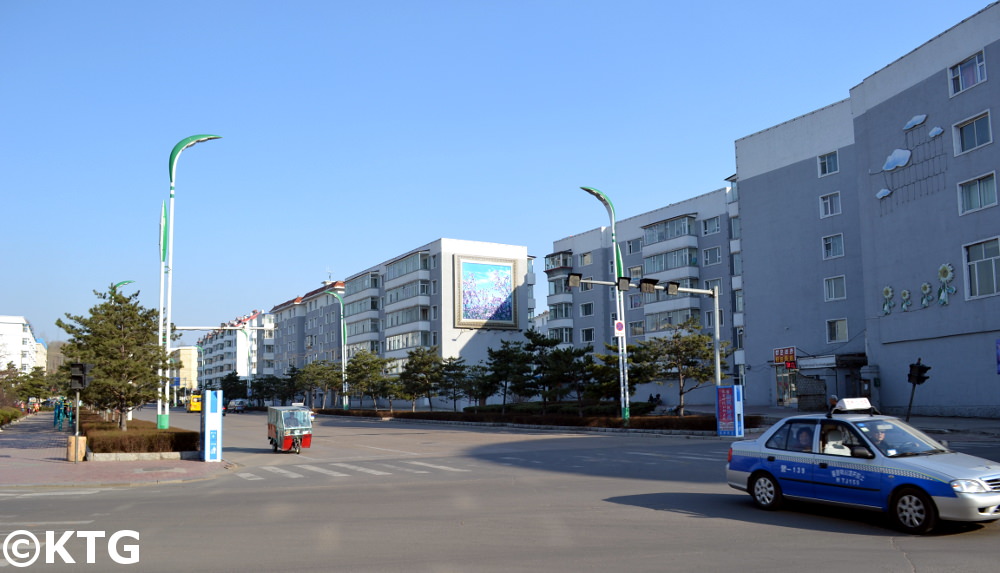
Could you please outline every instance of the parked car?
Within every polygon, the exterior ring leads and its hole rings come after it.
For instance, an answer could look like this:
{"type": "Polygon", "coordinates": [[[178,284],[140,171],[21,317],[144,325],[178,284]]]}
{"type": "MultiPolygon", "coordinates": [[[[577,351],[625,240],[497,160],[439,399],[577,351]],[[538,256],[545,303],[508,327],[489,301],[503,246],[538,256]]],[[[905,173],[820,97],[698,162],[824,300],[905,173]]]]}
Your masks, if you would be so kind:
{"type": "Polygon", "coordinates": [[[967,522],[992,522],[1000,518],[1000,463],[949,450],[946,446],[896,418],[875,414],[866,398],[841,399],[831,413],[792,416],[776,424],[757,439],[734,442],[730,449],[726,471],[728,484],[736,489],[748,492],[757,506],[766,510],[778,509],[785,498],[887,512],[897,527],[906,533],[921,534],[931,531],[939,520],[967,522]]]}
{"type": "Polygon", "coordinates": [[[240,399],[232,399],[228,404],[225,411],[230,412],[241,413],[245,412],[247,408],[247,404],[246,400],[240,399]]]}

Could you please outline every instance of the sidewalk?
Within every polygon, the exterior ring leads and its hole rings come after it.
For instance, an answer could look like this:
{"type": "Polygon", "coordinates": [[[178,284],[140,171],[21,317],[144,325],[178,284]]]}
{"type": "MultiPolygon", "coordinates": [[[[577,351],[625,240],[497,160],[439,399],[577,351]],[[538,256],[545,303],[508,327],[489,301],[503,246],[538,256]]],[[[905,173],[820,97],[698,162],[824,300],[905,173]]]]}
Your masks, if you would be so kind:
{"type": "Polygon", "coordinates": [[[190,481],[213,478],[227,471],[225,462],[208,463],[197,460],[169,460],[94,462],[86,461],[75,463],[67,460],[67,438],[73,435],[72,431],[59,431],[53,425],[53,415],[50,411],[26,416],[16,423],[4,427],[0,435],[0,491],[10,487],[66,486],[83,487],[134,486],[190,481]]]}

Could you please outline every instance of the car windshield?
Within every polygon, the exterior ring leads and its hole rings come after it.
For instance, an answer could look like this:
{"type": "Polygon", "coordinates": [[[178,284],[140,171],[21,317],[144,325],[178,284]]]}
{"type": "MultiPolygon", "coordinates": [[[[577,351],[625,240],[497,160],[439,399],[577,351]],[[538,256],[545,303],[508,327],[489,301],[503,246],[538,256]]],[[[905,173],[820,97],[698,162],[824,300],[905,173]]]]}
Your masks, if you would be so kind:
{"type": "Polygon", "coordinates": [[[309,411],[305,410],[289,410],[282,413],[283,422],[284,428],[289,428],[310,427],[311,425],[309,415],[309,411]]]}
{"type": "Polygon", "coordinates": [[[889,457],[900,457],[922,455],[929,455],[948,452],[947,448],[930,437],[902,421],[893,419],[879,419],[855,423],[856,426],[869,442],[885,455],[889,457]]]}

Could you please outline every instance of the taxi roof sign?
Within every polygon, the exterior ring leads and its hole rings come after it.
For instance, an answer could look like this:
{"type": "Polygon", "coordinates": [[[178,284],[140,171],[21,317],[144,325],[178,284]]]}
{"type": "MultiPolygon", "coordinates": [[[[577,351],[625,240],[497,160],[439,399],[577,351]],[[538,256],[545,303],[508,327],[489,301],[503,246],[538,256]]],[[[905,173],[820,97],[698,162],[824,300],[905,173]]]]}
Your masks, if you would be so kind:
{"type": "Polygon", "coordinates": [[[864,397],[858,397],[856,398],[843,398],[838,400],[836,404],[832,409],[832,413],[858,412],[860,411],[872,413],[876,413],[869,400],[864,397]]]}

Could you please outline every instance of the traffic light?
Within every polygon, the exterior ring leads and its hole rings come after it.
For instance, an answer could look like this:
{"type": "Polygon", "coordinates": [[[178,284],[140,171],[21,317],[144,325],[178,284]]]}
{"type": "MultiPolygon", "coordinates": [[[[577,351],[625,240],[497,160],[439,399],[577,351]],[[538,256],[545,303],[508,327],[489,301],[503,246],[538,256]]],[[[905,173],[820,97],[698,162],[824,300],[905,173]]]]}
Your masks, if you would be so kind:
{"type": "Polygon", "coordinates": [[[647,278],[642,278],[640,281],[639,288],[641,293],[652,294],[656,292],[656,286],[659,281],[657,279],[647,278]]]}
{"type": "Polygon", "coordinates": [[[622,292],[626,292],[630,289],[631,285],[631,277],[618,277],[617,282],[617,289],[622,292]]]}
{"type": "Polygon", "coordinates": [[[909,365],[908,381],[912,384],[917,385],[922,384],[929,378],[926,373],[932,367],[921,364],[921,359],[918,358],[917,362],[909,365]]]}
{"type": "Polygon", "coordinates": [[[797,370],[797,361],[793,360],[789,361],[785,361],[785,368],[790,371],[793,370],[797,370]]]}
{"type": "Polygon", "coordinates": [[[70,368],[70,388],[73,389],[78,390],[86,388],[92,380],[92,378],[89,374],[93,367],[93,364],[79,363],[71,363],[70,368]]]}
{"type": "Polygon", "coordinates": [[[567,288],[577,288],[581,286],[582,278],[582,274],[574,273],[570,273],[567,278],[567,288]]]}

